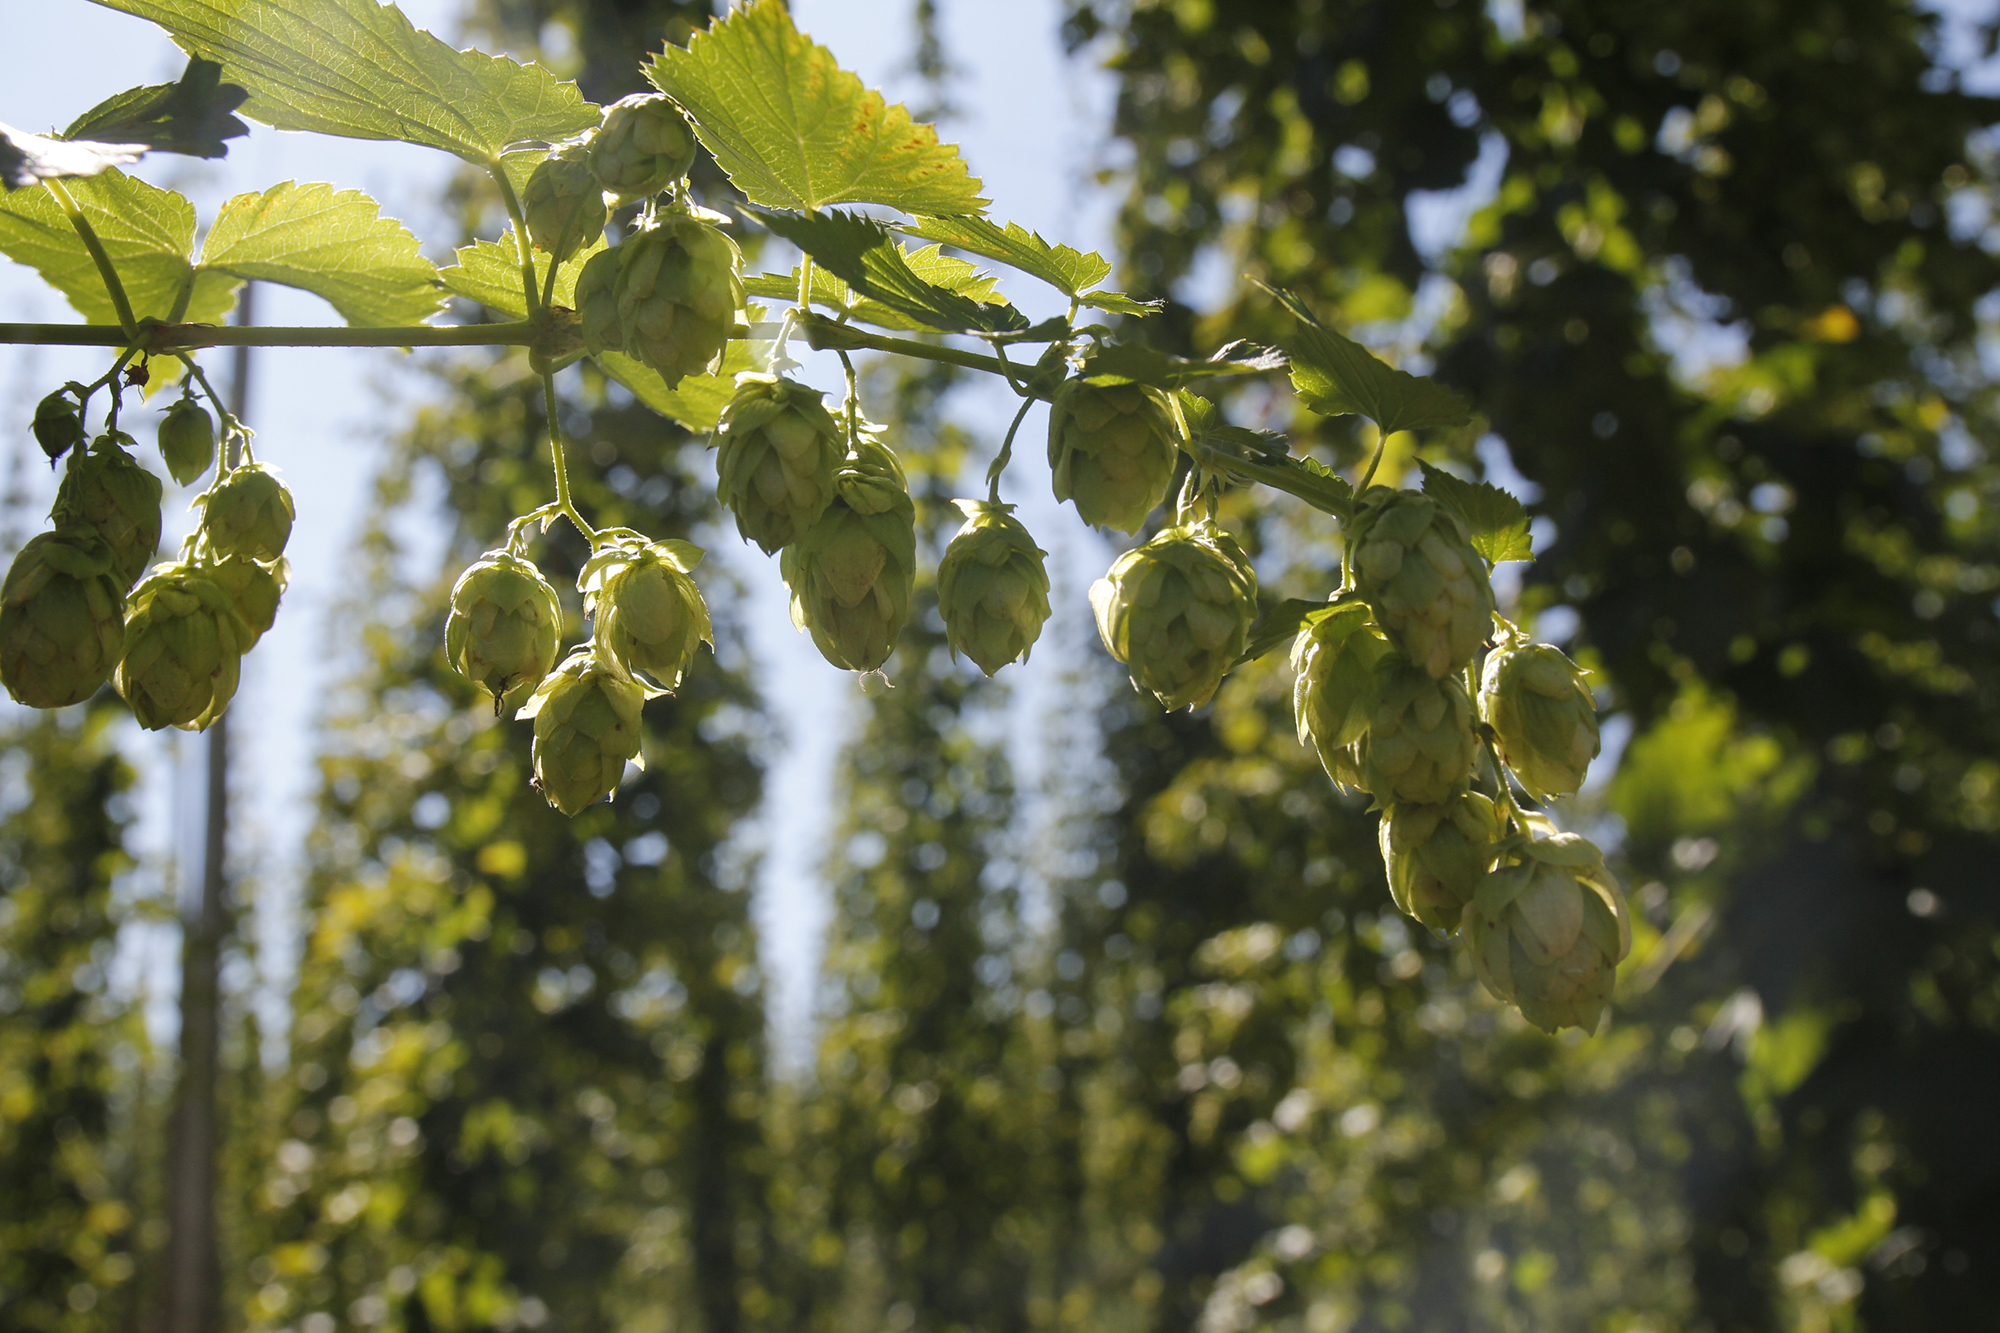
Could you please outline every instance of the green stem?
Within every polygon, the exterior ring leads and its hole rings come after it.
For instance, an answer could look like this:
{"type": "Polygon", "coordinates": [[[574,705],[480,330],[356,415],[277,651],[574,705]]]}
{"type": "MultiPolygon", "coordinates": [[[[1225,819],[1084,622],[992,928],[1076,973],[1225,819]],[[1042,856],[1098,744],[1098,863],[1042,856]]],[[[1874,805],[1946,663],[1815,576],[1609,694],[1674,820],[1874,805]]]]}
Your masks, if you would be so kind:
{"type": "Polygon", "coordinates": [[[1019,369],[994,357],[952,347],[875,334],[814,315],[799,321],[809,344],[817,350],[875,350],[983,371],[1011,380],[1010,370],[1019,369]]]}
{"type": "Polygon", "coordinates": [[[846,406],[848,430],[848,444],[850,452],[858,448],[859,401],[857,372],[851,360],[845,351],[836,349],[836,353],[843,364],[847,385],[847,397],[846,406]]]}
{"type": "Polygon", "coordinates": [[[811,313],[811,285],[814,269],[814,262],[811,254],[802,254],[800,267],[799,290],[796,307],[802,312],[811,313]]]}
{"type": "MultiPolygon", "coordinates": [[[[530,346],[536,339],[536,330],[528,320],[499,323],[439,327],[424,325],[377,327],[288,326],[148,325],[144,340],[147,351],[163,354],[220,346],[347,347],[530,346]]],[[[136,336],[116,326],[100,325],[0,323],[0,344],[129,347],[136,336]]]]}
{"type": "Polygon", "coordinates": [[[73,197],[59,180],[51,178],[44,183],[65,213],[87,249],[104,282],[127,340],[137,335],[137,321],[121,281],[97,233],[73,197]]]}
{"type": "Polygon", "coordinates": [[[523,289],[529,316],[534,316],[542,308],[541,295],[537,282],[532,246],[520,201],[500,162],[496,159],[489,164],[489,170],[497,184],[505,207],[512,222],[522,274],[523,289]]]}
{"type": "Polygon", "coordinates": [[[545,409],[550,438],[557,494],[555,503],[558,509],[594,547],[597,539],[597,531],[581,517],[572,502],[567,471],[566,452],[559,424],[559,406],[552,372],[545,372],[542,376],[545,399],[545,409]]]}
{"type": "Polygon", "coordinates": [[[1032,396],[1025,396],[1020,408],[1011,422],[1000,450],[989,470],[988,476],[989,488],[989,503],[998,504],[1000,500],[999,488],[1001,477],[1010,462],[1014,439],[1023,419],[1035,400],[1032,396]]]}
{"type": "Polygon", "coordinates": [[[1366,469],[1353,489],[1357,498],[1365,491],[1384,457],[1389,433],[1378,428],[1378,440],[1366,469]]]}

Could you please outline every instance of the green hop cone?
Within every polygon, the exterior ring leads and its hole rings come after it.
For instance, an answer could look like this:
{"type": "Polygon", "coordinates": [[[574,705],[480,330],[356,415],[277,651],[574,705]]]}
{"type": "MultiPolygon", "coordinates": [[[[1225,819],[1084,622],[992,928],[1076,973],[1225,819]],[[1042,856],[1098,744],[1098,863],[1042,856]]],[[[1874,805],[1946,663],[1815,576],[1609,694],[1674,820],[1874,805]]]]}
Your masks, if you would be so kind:
{"type": "Polygon", "coordinates": [[[626,352],[660,373],[670,390],[677,387],[685,376],[705,373],[717,365],[745,295],[740,275],[741,255],[735,243],[718,229],[683,212],[667,210],[650,226],[623,240],[615,288],[617,314],[626,352]]]}
{"type": "Polygon", "coordinates": [[[1455,675],[1437,679],[1393,652],[1377,662],[1371,689],[1366,730],[1356,742],[1357,765],[1364,785],[1379,805],[1410,804],[1443,804],[1467,790],[1473,767],[1475,748],[1472,704],[1464,685],[1455,675]]]}
{"type": "Polygon", "coordinates": [[[520,198],[528,230],[533,246],[550,254],[553,263],[563,263],[603,234],[608,215],[600,185],[592,167],[592,153],[587,141],[574,141],[557,146],[532,172],[520,198]]]}
{"type": "Polygon", "coordinates": [[[735,394],[722,413],[713,437],[717,455],[719,497],[733,513],[740,534],[771,554],[788,545],[820,518],[836,494],[836,476],[848,452],[841,426],[822,404],[823,393],[779,375],[739,375],[735,394]]]}
{"type": "Polygon", "coordinates": [[[445,636],[447,660],[460,675],[493,695],[496,716],[516,711],[543,680],[556,660],[563,617],[556,591],[535,565],[504,550],[489,551],[462,573],[452,589],[445,636]]]}
{"type": "Polygon", "coordinates": [[[826,659],[837,667],[864,672],[878,669],[891,654],[909,613],[916,563],[914,509],[902,468],[892,451],[866,433],[836,475],[836,496],[818,520],[782,551],[780,570],[792,593],[793,624],[808,631],[826,659]]]}
{"type": "Polygon", "coordinates": [[[260,560],[274,560],[282,555],[294,521],[294,505],[288,490],[272,471],[257,463],[246,463],[230,470],[207,494],[196,499],[204,508],[200,528],[208,548],[218,555],[241,555],[260,560]]]}
{"type": "Polygon", "coordinates": [[[178,485],[189,485],[209,469],[216,459],[216,438],[214,420],[193,398],[183,397],[169,409],[159,428],[158,447],[169,473],[178,485]]]}
{"type": "Polygon", "coordinates": [[[114,555],[93,528],[78,524],[35,536],[20,550],[0,587],[0,679],[17,702],[37,708],[54,708],[88,700],[110,677],[125,645],[124,589],[113,569],[114,555]]]}
{"type": "Polygon", "coordinates": [[[705,554],[700,548],[680,540],[652,542],[633,532],[605,542],[584,565],[577,584],[594,619],[593,639],[599,653],[661,694],[677,689],[699,643],[713,644],[710,614],[690,574],[705,554]]]}
{"type": "Polygon", "coordinates": [[[1163,530],[1147,543],[1122,555],[1089,592],[1101,636],[1111,655],[1128,666],[1135,687],[1154,696],[1166,709],[1195,708],[1209,700],[1244,648],[1256,611],[1257,580],[1246,557],[1233,539],[1207,518],[1163,530]]]}
{"type": "Polygon", "coordinates": [[[1358,588],[1390,642],[1411,661],[1435,679],[1464,668],[1491,634],[1494,605],[1485,565],[1456,518],[1430,497],[1411,491],[1372,487],[1357,516],[1353,535],[1352,564],[1358,588]]]}
{"type": "Polygon", "coordinates": [[[578,647],[536,687],[521,715],[534,721],[533,762],[536,785],[555,808],[570,817],[615,792],[628,762],[639,760],[641,735],[640,716],[645,690],[591,647],[578,647]]]}
{"type": "Polygon", "coordinates": [[[1313,745],[1328,775],[1342,786],[1359,788],[1363,785],[1352,748],[1367,728],[1374,668],[1390,648],[1372,622],[1367,605],[1351,601],[1335,607],[1302,631],[1294,642],[1291,660],[1295,672],[1294,709],[1300,743],[1313,745]]]}
{"type": "Polygon", "coordinates": [[[624,339],[619,319],[616,288],[619,269],[625,251],[623,246],[612,246],[599,251],[586,261],[579,276],[573,296],[585,345],[592,354],[622,350],[624,339]]]}
{"type": "Polygon", "coordinates": [[[1050,613],[1050,581],[1044,565],[1044,555],[1025,526],[1012,516],[1013,505],[961,499],[954,502],[968,518],[941,558],[937,573],[938,601],[951,648],[971,658],[989,676],[1007,663],[1026,660],[1050,613]]]}
{"type": "Polygon", "coordinates": [[[1138,385],[1099,386],[1072,379],[1059,390],[1051,407],[1049,449],[1055,498],[1073,501],[1085,523],[1129,533],[1139,532],[1149,515],[1167,496],[1185,427],[1172,397],[1157,388],[1138,385]]]}
{"type": "Polygon", "coordinates": [[[160,503],[162,482],[138,464],[119,444],[129,437],[108,434],[99,438],[89,450],[74,453],[59,491],[52,515],[58,527],[80,522],[94,528],[110,550],[113,562],[112,571],[123,591],[132,588],[157,553],[162,526],[160,503]]]}
{"type": "Polygon", "coordinates": [[[244,556],[228,556],[204,562],[202,571],[225,590],[232,608],[243,623],[247,635],[243,650],[247,653],[272,626],[289,577],[289,564],[282,556],[274,561],[257,561],[244,556]]]}
{"type": "Polygon", "coordinates": [[[85,433],[73,384],[46,395],[38,404],[33,418],[32,431],[38,443],[52,464],[73,448],[82,443],[85,433]]]}
{"type": "Polygon", "coordinates": [[[1545,643],[1505,647],[1487,657],[1479,699],[1482,714],[1494,731],[1502,759],[1527,790],[1539,800],[1576,793],[1600,747],[1599,724],[1593,696],[1580,669],[1558,649],[1545,643]]]}
{"type": "Polygon", "coordinates": [[[591,142],[590,161],[601,190],[615,196],[622,205],[659,194],[689,172],[696,158],[695,136],[685,117],[668,97],[658,93],[628,95],[606,108],[601,126],[591,142]]]}
{"type": "Polygon", "coordinates": [[[237,688],[241,658],[253,636],[236,613],[228,590],[203,567],[185,562],[161,566],[134,590],[128,604],[125,653],[116,671],[116,684],[142,727],[154,731],[168,726],[203,731],[222,713],[237,688]]]}
{"type": "Polygon", "coordinates": [[[1387,809],[1379,826],[1379,840],[1392,895],[1398,908],[1435,932],[1446,935],[1458,929],[1463,911],[1484,876],[1494,866],[1503,832],[1501,817],[1490,799],[1476,792],[1469,792],[1441,805],[1396,804],[1387,809]]]}
{"type": "Polygon", "coordinates": [[[1478,883],[1467,918],[1474,965],[1483,983],[1498,999],[1515,1004],[1530,1022],[1551,1033],[1566,1025],[1594,1030],[1611,998],[1617,965],[1630,951],[1630,926],[1626,904],[1597,847],[1578,835],[1559,833],[1525,843],[1515,863],[1490,872],[1478,883]]]}

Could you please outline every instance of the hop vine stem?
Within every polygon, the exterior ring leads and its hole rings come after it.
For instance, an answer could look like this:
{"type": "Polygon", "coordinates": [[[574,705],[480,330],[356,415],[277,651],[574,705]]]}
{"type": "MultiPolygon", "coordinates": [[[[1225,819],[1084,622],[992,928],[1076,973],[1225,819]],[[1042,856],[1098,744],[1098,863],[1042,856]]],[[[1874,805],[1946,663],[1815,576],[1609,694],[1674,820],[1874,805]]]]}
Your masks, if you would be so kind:
{"type": "Polygon", "coordinates": [[[379,327],[290,326],[228,326],[197,324],[161,324],[131,331],[111,325],[0,323],[0,344],[63,346],[136,347],[154,355],[226,346],[349,348],[405,348],[455,346],[529,346],[536,340],[536,327],[526,320],[455,326],[416,325],[379,327]]]}
{"type": "Polygon", "coordinates": [[[121,324],[121,330],[128,341],[137,334],[137,320],[122,283],[111,260],[95,230],[72,195],[58,178],[49,178],[44,183],[65,213],[90,255],[105,285],[121,324]]]}

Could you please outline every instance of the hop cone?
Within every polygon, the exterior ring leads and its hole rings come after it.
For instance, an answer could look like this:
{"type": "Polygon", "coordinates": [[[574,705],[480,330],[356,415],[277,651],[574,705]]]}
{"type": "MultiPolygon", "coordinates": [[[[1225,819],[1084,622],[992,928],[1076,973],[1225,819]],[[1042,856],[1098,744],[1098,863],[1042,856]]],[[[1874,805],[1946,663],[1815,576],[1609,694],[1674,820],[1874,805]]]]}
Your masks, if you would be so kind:
{"type": "Polygon", "coordinates": [[[33,419],[32,430],[39,445],[52,464],[84,440],[84,429],[77,402],[67,386],[48,395],[38,403],[33,419]]]}
{"type": "Polygon", "coordinates": [[[252,636],[235,611],[228,591],[201,566],[178,562],[155,570],[132,594],[127,613],[125,653],[116,673],[117,685],[142,727],[153,731],[170,726],[204,731],[227,706],[238,684],[240,660],[252,636]]]}
{"type": "Polygon", "coordinates": [[[1144,545],[1124,554],[1089,591],[1103,643],[1115,658],[1128,665],[1134,685],[1171,710],[1206,703],[1243,650],[1256,612],[1256,577],[1236,541],[1205,518],[1189,525],[1166,528],[1144,545]]]}
{"type": "Polygon", "coordinates": [[[1373,487],[1355,523],[1353,564],[1357,585],[1393,646],[1434,679],[1466,666],[1491,633],[1494,604],[1484,562],[1470,544],[1458,520],[1429,497],[1416,492],[1373,487]]]}
{"type": "Polygon", "coordinates": [[[1548,644],[1529,644],[1499,650],[1487,657],[1479,700],[1484,719],[1493,727],[1504,763],[1538,800],[1579,791],[1591,761],[1600,752],[1599,725],[1594,701],[1583,674],[1560,650],[1548,644]]]}
{"type": "Polygon", "coordinates": [[[602,235],[608,216],[599,182],[592,168],[592,154],[587,142],[575,141],[556,147],[533,171],[523,191],[521,201],[529,235],[535,247],[550,254],[552,262],[561,263],[602,235]]]}
{"type": "Polygon", "coordinates": [[[256,463],[246,463],[231,470],[205,495],[197,499],[205,507],[200,530],[209,549],[219,555],[240,555],[259,560],[275,560],[282,555],[293,524],[294,506],[288,490],[271,471],[256,463]]]}
{"type": "Polygon", "coordinates": [[[1400,909],[1434,931],[1447,935],[1459,927],[1463,909],[1496,859],[1503,830],[1500,816],[1489,798],[1473,791],[1440,805],[1395,804],[1386,811],[1379,827],[1379,840],[1393,898],[1400,909]]]}
{"type": "Polygon", "coordinates": [[[1379,805],[1444,803],[1466,791],[1472,771],[1475,744],[1471,701],[1463,684],[1454,676],[1435,679],[1400,655],[1388,654],[1378,662],[1373,678],[1367,728],[1356,745],[1358,766],[1363,783],[1379,805]]]}
{"type": "Polygon", "coordinates": [[[90,526],[73,525],[34,537],[20,550],[0,587],[0,678],[17,701],[36,708],[52,708],[80,702],[94,694],[112,674],[125,643],[123,586],[113,571],[113,553],[90,526]]]}
{"type": "Polygon", "coordinates": [[[823,393],[781,376],[743,375],[715,430],[720,498],[734,515],[740,534],[770,554],[793,542],[820,517],[836,493],[836,475],[848,453],[840,425],[822,404],[823,393]]]}
{"type": "Polygon", "coordinates": [[[606,107],[602,124],[591,142],[590,163],[602,191],[614,195],[622,205],[661,193],[689,171],[696,157],[695,138],[687,120],[670,99],[661,94],[632,94],[606,107]]]}
{"type": "Polygon", "coordinates": [[[446,659],[461,676],[494,695],[496,715],[513,713],[544,680],[555,660],[563,620],[556,591],[533,564],[502,550],[488,552],[464,571],[453,587],[446,627],[446,659]]]}
{"type": "Polygon", "coordinates": [[[80,522],[94,528],[111,552],[113,573],[122,591],[131,589],[156,554],[162,529],[160,481],[136,462],[117,442],[124,437],[106,434],[88,450],[75,453],[61,485],[52,515],[58,527],[80,522]]]}
{"type": "Polygon", "coordinates": [[[792,617],[796,626],[809,630],[821,653],[836,666],[863,672],[877,669],[888,659],[908,615],[915,574],[914,508],[900,463],[885,445],[865,434],[836,475],[836,496],[819,519],[781,553],[781,573],[792,592],[792,617]]]}
{"type": "Polygon", "coordinates": [[[607,350],[623,350],[624,338],[618,314],[617,281],[621,261],[626,252],[624,246],[612,246],[599,251],[586,261],[580,274],[573,295],[585,345],[592,354],[600,354],[607,350]]]}
{"type": "Polygon", "coordinates": [[[207,411],[191,398],[182,398],[168,411],[159,428],[158,447],[169,473],[179,485],[187,486],[208,470],[216,459],[216,439],[214,422],[207,411]]]}
{"type": "Polygon", "coordinates": [[[709,612],[690,574],[705,554],[701,549],[678,539],[651,543],[636,533],[603,545],[583,567],[578,585],[594,618],[594,642],[600,654],[660,692],[676,690],[699,642],[713,643],[709,612]]]}
{"type": "Polygon", "coordinates": [[[617,313],[626,352],[659,372],[672,390],[685,376],[704,373],[718,362],[736,316],[744,301],[740,252],[733,241],[713,226],[682,213],[667,212],[616,248],[624,252],[615,285],[617,313]]]}
{"type": "Polygon", "coordinates": [[[1295,672],[1294,707],[1299,741],[1313,746],[1330,778],[1344,786],[1360,788],[1363,784],[1351,748],[1366,730],[1375,665],[1389,650],[1364,604],[1353,602],[1338,606],[1304,630],[1294,642],[1291,661],[1295,672]]]}
{"type": "Polygon", "coordinates": [[[203,572],[223,589],[246,632],[243,651],[247,653],[272,626],[289,577],[289,563],[282,557],[270,562],[253,560],[244,556],[228,556],[204,563],[203,572]]]}
{"type": "Polygon", "coordinates": [[[1468,917],[1473,960],[1481,980],[1497,998],[1515,1004],[1529,1021],[1551,1033],[1564,1026],[1594,1029],[1610,999],[1617,965],[1630,949],[1630,927],[1625,902],[1597,847],[1574,834],[1556,834],[1527,843],[1514,864],[1492,871],[1479,882],[1468,917]]]}
{"type": "Polygon", "coordinates": [[[1136,385],[1096,386],[1072,379],[1059,391],[1051,407],[1049,456],[1056,499],[1073,501],[1084,522],[1129,533],[1138,532],[1153,509],[1164,500],[1174,472],[1178,443],[1185,431],[1171,398],[1159,389],[1136,385]]]}
{"type": "Polygon", "coordinates": [[[939,564],[937,574],[939,604],[951,648],[971,658],[990,676],[1007,663],[1026,659],[1050,613],[1050,581],[1044,566],[1044,556],[1025,527],[1011,515],[1012,505],[958,499],[956,503],[968,520],[953,538],[939,564]]]}
{"type": "Polygon", "coordinates": [[[592,803],[615,793],[627,762],[640,758],[640,714],[646,691],[591,648],[580,646],[538,684],[521,715],[534,719],[533,763],[536,785],[555,808],[572,817],[592,803]]]}

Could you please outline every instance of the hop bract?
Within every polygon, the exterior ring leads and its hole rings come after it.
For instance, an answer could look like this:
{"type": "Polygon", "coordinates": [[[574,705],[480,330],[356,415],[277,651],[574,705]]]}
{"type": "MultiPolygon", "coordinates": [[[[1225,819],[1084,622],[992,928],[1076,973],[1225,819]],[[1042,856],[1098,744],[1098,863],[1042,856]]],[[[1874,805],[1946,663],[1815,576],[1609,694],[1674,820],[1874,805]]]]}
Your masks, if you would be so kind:
{"type": "Polygon", "coordinates": [[[1467,790],[1473,766],[1475,742],[1471,701],[1464,686],[1454,675],[1436,679],[1398,654],[1390,653],[1377,664],[1372,685],[1367,728],[1356,744],[1358,766],[1364,785],[1379,805],[1445,803],[1467,790]]]}
{"type": "Polygon", "coordinates": [[[1170,709],[1197,707],[1209,699],[1243,650],[1256,612],[1256,579],[1248,561],[1232,537],[1205,518],[1190,524],[1165,529],[1144,545],[1124,554],[1089,591],[1103,643],[1115,658],[1128,665],[1134,685],[1170,709]]]}
{"type": "Polygon", "coordinates": [[[622,205],[661,193],[691,170],[696,154],[695,136],[683,113],[663,94],[630,94],[606,108],[602,124],[591,142],[590,162],[602,191],[614,195],[622,205]]]}
{"type": "Polygon", "coordinates": [[[822,404],[824,393],[781,376],[751,374],[739,377],[737,390],[722,414],[713,437],[717,456],[719,496],[735,517],[739,533],[771,554],[792,542],[821,516],[836,493],[836,476],[848,451],[840,425],[822,404]]]}
{"type": "Polygon", "coordinates": [[[205,730],[224,710],[237,688],[241,657],[253,636],[233,608],[228,591],[201,566],[180,562],[160,567],[135,589],[128,604],[125,654],[116,671],[116,682],[142,727],[153,731],[169,726],[190,730],[205,730]]]}
{"type": "Polygon", "coordinates": [[[594,619],[594,642],[599,653],[654,687],[654,693],[676,690],[699,642],[713,643],[709,611],[690,575],[705,553],[699,548],[680,540],[649,542],[635,532],[626,537],[604,543],[584,566],[577,584],[594,619]]]}
{"type": "Polygon", "coordinates": [[[1352,563],[1359,591],[1374,609],[1375,619],[1396,649],[1433,678],[1465,667],[1491,634],[1494,605],[1485,565],[1456,518],[1429,497],[1413,491],[1372,488],[1356,518],[1352,563]]]}
{"type": "Polygon", "coordinates": [[[246,463],[230,470],[211,491],[197,500],[204,508],[200,532],[208,548],[219,555],[241,555],[257,560],[273,561],[283,554],[294,521],[294,505],[288,490],[271,471],[258,463],[246,463]]]}
{"type": "Polygon", "coordinates": [[[741,254],[734,242],[714,226],[671,209],[617,247],[623,253],[617,273],[616,306],[625,351],[660,373],[670,390],[688,375],[705,373],[718,362],[745,294],[740,276],[741,254]]]}
{"type": "Polygon", "coordinates": [[[113,553],[90,526],[73,525],[34,537],[20,550],[0,587],[0,678],[17,701],[36,708],[54,708],[84,701],[101,688],[117,664],[125,642],[124,589],[113,569],[113,553]]]}
{"type": "Polygon", "coordinates": [[[1178,443],[1186,433],[1173,399],[1157,388],[1138,385],[1099,386],[1072,379],[1060,389],[1051,407],[1049,449],[1055,498],[1073,501],[1084,522],[1129,533],[1138,533],[1152,510],[1164,500],[1174,472],[1178,443]]]}
{"type": "Polygon", "coordinates": [[[581,140],[557,146],[532,172],[520,199],[533,246],[550,254],[553,263],[562,263],[603,234],[608,215],[601,188],[594,172],[590,146],[581,140]]]}
{"type": "Polygon", "coordinates": [[[1484,876],[1475,892],[1468,919],[1474,965],[1482,981],[1497,998],[1515,1004],[1529,1021],[1551,1033],[1565,1025],[1594,1030],[1612,995],[1616,967],[1630,949],[1630,926],[1625,902],[1597,847],[1574,834],[1556,834],[1526,843],[1511,863],[1484,876]]]}
{"type": "Polygon", "coordinates": [[[158,432],[158,446],[169,473],[179,485],[189,485],[209,469],[216,459],[216,439],[214,422],[209,413],[192,399],[184,397],[176,402],[163,419],[158,432]]]}
{"type": "Polygon", "coordinates": [[[271,628],[289,578],[289,564],[283,557],[268,562],[253,560],[244,556],[229,556],[204,562],[202,568],[207,575],[223,588],[247,633],[244,648],[245,653],[271,628]]]}
{"type": "Polygon", "coordinates": [[[52,463],[83,441],[85,432],[77,401],[67,386],[48,395],[38,403],[33,420],[32,431],[39,445],[52,463]]]}
{"type": "Polygon", "coordinates": [[[1503,831],[1501,817],[1490,799],[1478,793],[1469,792],[1441,805],[1396,804],[1387,809],[1379,826],[1379,839],[1392,896],[1399,908],[1432,930],[1447,935],[1458,928],[1464,908],[1497,857],[1503,831]]]}
{"type": "Polygon", "coordinates": [[[533,564],[504,550],[490,551],[465,570],[452,588],[446,631],[446,660],[467,680],[493,694],[496,715],[513,713],[543,681],[556,659],[563,617],[556,591],[533,564]]]}
{"type": "Polygon", "coordinates": [[[1375,666],[1390,648],[1372,622],[1366,605],[1355,601],[1335,607],[1301,632],[1294,643],[1291,660],[1295,672],[1294,709],[1300,743],[1313,746],[1329,776],[1340,785],[1359,788],[1363,785],[1351,748],[1367,728],[1375,666]]]}
{"type": "Polygon", "coordinates": [[[52,512],[58,527],[80,522],[94,528],[111,552],[113,574],[119,581],[121,591],[130,590],[157,553],[162,526],[160,503],[162,484],[134,460],[118,442],[125,437],[108,434],[99,438],[90,449],[73,455],[52,512]]]}
{"type": "Polygon", "coordinates": [[[539,683],[521,715],[534,719],[533,763],[536,785],[555,808],[572,817],[596,801],[614,794],[627,763],[640,759],[640,715],[646,691],[590,647],[579,647],[539,683]]]}
{"type": "Polygon", "coordinates": [[[886,446],[865,433],[836,474],[836,495],[819,519],[782,552],[780,571],[792,593],[793,623],[809,632],[823,655],[836,666],[862,672],[878,669],[891,654],[908,615],[915,574],[914,508],[900,463],[886,446]]]}
{"type": "Polygon", "coordinates": [[[1480,690],[1481,713],[1494,730],[1502,759],[1529,792],[1541,800],[1577,792],[1600,748],[1599,725],[1594,699],[1581,670],[1558,649],[1545,643],[1510,646],[1488,656],[1480,690]]]}
{"type": "Polygon", "coordinates": [[[951,648],[967,655],[990,676],[1007,663],[1026,659],[1050,613],[1050,581],[1044,565],[1045,555],[1023,524],[1011,516],[1012,505],[958,499],[956,503],[968,520],[954,537],[938,565],[938,602],[951,648]]]}
{"type": "Polygon", "coordinates": [[[624,337],[618,314],[617,281],[620,265],[627,249],[622,245],[603,248],[586,261],[576,283],[573,296],[585,345],[592,354],[623,350],[624,337]]]}

